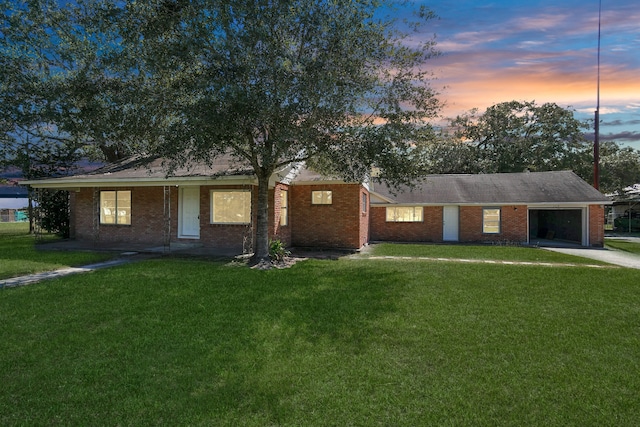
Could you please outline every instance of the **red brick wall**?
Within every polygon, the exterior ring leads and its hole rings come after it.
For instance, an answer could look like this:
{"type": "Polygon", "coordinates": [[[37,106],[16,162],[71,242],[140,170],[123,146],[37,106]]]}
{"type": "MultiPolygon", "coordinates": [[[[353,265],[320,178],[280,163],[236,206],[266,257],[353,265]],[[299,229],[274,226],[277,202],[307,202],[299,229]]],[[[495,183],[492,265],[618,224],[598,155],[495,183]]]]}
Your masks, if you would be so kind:
{"type": "MultiPolygon", "coordinates": [[[[226,249],[238,251],[252,248],[255,236],[255,225],[257,221],[257,212],[255,204],[257,200],[257,186],[200,186],[200,240],[178,238],[179,187],[170,186],[171,221],[171,242],[180,242],[199,243],[206,247],[226,249]],[[252,225],[211,224],[211,200],[210,193],[211,189],[250,189],[252,193],[252,225]]],[[[94,230],[94,209],[94,188],[84,188],[77,192],[72,193],[72,211],[71,224],[73,235],[77,240],[103,242],[129,242],[138,244],[163,245],[164,209],[164,187],[130,187],[117,190],[130,190],[132,195],[132,225],[107,225],[101,224],[94,230]]],[[[280,189],[287,189],[287,185],[279,184],[275,189],[279,197],[274,197],[274,190],[270,190],[269,203],[269,237],[275,236],[290,246],[292,226],[281,227],[279,223],[280,217],[280,189]]],[[[291,211],[291,191],[289,191],[289,210],[291,211]]],[[[99,190],[116,190],[106,187],[99,190]]]]}
{"type": "MultiPolygon", "coordinates": [[[[104,242],[130,242],[135,244],[160,245],[164,244],[164,187],[132,187],[130,188],[118,188],[118,190],[130,190],[132,199],[132,212],[131,225],[111,225],[99,224],[97,230],[94,229],[94,216],[99,214],[94,211],[94,188],[84,188],[74,195],[74,213],[72,219],[72,226],[77,240],[104,242]]],[[[171,223],[170,227],[171,241],[197,242],[209,247],[232,248],[241,248],[246,231],[246,225],[216,225],[210,224],[210,199],[209,190],[214,187],[200,187],[200,240],[184,239],[178,239],[178,199],[179,189],[174,186],[170,186],[170,197],[171,223]]],[[[115,188],[104,187],[99,190],[115,190],[115,188]]]]}
{"type": "Polygon", "coordinates": [[[361,184],[328,184],[326,185],[295,185],[290,187],[290,219],[292,246],[311,247],[343,248],[360,249],[367,234],[361,230],[363,221],[361,209],[361,184]],[[311,192],[319,190],[332,191],[332,205],[312,205],[311,192]]]}
{"type": "Polygon", "coordinates": [[[423,208],[423,222],[386,222],[386,207],[373,207],[371,210],[371,240],[376,241],[419,242],[441,242],[443,237],[442,233],[443,225],[443,210],[441,206],[423,208]]]}
{"type": "MultiPolygon", "coordinates": [[[[75,238],[79,240],[93,240],[97,242],[130,242],[136,244],[162,245],[163,241],[163,187],[142,187],[128,188],[117,188],[117,190],[130,190],[132,199],[131,218],[131,225],[114,225],[98,224],[97,229],[94,229],[94,219],[99,213],[94,211],[94,188],[84,188],[75,194],[74,199],[75,212],[72,218],[75,238]]],[[[99,190],[116,190],[116,188],[104,187],[99,190]]],[[[176,200],[173,204],[177,206],[177,195],[176,200]]]]}
{"type": "Polygon", "coordinates": [[[93,224],[93,188],[83,188],[78,192],[74,192],[72,208],[73,210],[71,217],[71,227],[73,231],[73,238],[83,241],[90,241],[94,239],[93,224]]]}
{"type": "MultiPolygon", "coordinates": [[[[409,241],[442,242],[442,207],[424,207],[424,221],[420,223],[386,223],[385,207],[370,207],[368,191],[358,184],[304,185],[288,187],[280,183],[270,194],[269,233],[285,242],[288,246],[301,246],[347,248],[358,249],[370,240],[387,241],[409,241]],[[284,227],[279,226],[280,206],[279,191],[289,188],[289,225],[284,227]],[[311,194],[312,190],[331,190],[334,202],[330,205],[311,205],[311,194]],[[367,210],[362,212],[362,194],[367,195],[367,210]]],[[[120,189],[132,191],[132,225],[100,225],[97,231],[97,242],[127,242],[155,245],[163,244],[163,187],[135,187],[120,189]]],[[[489,242],[494,241],[527,242],[527,206],[501,206],[501,233],[496,235],[482,233],[482,206],[460,206],[460,242],[489,242]]],[[[210,189],[247,189],[247,186],[228,186],[224,187],[202,186],[200,190],[200,243],[208,247],[236,249],[252,244],[256,226],[211,224],[210,189]]],[[[94,240],[96,236],[94,228],[94,188],[84,188],[70,196],[73,209],[71,226],[73,235],[79,240],[94,240]]],[[[591,246],[602,246],[604,239],[604,208],[598,204],[589,207],[589,237],[591,246]]],[[[178,187],[171,187],[171,241],[177,241],[178,217],[178,187]]],[[[257,188],[252,186],[254,203],[257,199],[257,188]]],[[[255,225],[257,214],[254,205],[252,216],[255,225]]],[[[114,190],[106,187],[100,190],[114,190]]]]}
{"type": "Polygon", "coordinates": [[[257,187],[253,186],[201,186],[200,226],[200,243],[207,247],[233,250],[235,251],[250,250],[253,246],[255,231],[255,225],[257,222],[257,211],[256,207],[257,199],[257,187]],[[236,225],[222,224],[211,224],[211,198],[210,191],[224,189],[252,190],[252,207],[251,212],[252,220],[252,224],[240,224],[236,225]]]}
{"type": "Polygon", "coordinates": [[[589,205],[589,242],[590,246],[602,247],[604,244],[604,206],[600,205],[589,205]]]}
{"type": "MultiPolygon", "coordinates": [[[[482,234],[482,206],[461,206],[459,212],[459,242],[500,242],[505,241],[523,243],[527,241],[527,206],[501,206],[501,234],[482,234]]],[[[443,236],[443,208],[439,206],[423,207],[423,222],[413,223],[400,223],[386,222],[386,207],[372,207],[371,228],[371,240],[377,241],[420,242],[442,242],[443,236]]]]}
{"type": "Polygon", "coordinates": [[[459,224],[459,242],[504,242],[527,243],[527,217],[528,213],[527,206],[523,205],[517,206],[501,206],[501,232],[498,234],[483,234],[482,229],[483,222],[482,215],[483,206],[461,206],[459,213],[460,217],[459,224]]]}
{"type": "Polygon", "coordinates": [[[289,215],[289,219],[288,224],[284,226],[280,225],[281,211],[281,191],[288,191],[288,198],[289,212],[291,208],[291,193],[289,190],[289,186],[281,183],[277,183],[273,191],[270,191],[269,198],[269,237],[272,239],[279,239],[287,246],[291,246],[291,223],[290,212],[289,215]]]}

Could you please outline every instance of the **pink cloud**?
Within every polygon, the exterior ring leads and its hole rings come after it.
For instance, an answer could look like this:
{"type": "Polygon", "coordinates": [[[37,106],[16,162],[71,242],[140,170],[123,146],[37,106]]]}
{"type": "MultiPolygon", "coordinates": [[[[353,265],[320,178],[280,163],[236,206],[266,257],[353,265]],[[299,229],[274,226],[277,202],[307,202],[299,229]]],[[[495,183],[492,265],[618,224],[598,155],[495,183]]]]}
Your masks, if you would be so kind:
{"type": "MultiPolygon", "coordinates": [[[[441,96],[449,104],[443,112],[444,116],[454,116],[472,108],[484,109],[497,103],[513,100],[535,100],[539,103],[546,102],[554,102],[560,105],[596,105],[596,77],[594,69],[571,72],[566,72],[553,67],[547,67],[544,63],[537,66],[522,67],[521,69],[475,69],[470,66],[462,70],[443,69],[436,73],[441,78],[435,82],[447,84],[441,96]]],[[[640,81],[634,71],[604,68],[601,79],[601,103],[623,104],[637,102],[640,91],[640,81]]]]}

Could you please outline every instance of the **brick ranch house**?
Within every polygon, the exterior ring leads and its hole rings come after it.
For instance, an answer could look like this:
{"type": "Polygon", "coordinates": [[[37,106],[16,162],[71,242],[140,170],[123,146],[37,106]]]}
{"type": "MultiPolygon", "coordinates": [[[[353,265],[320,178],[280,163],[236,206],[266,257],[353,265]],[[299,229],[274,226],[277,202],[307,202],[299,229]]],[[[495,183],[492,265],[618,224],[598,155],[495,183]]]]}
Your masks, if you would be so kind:
{"type": "MultiPolygon", "coordinates": [[[[430,175],[412,189],[392,191],[384,185],[369,183],[348,183],[320,175],[299,164],[287,167],[273,175],[270,184],[269,217],[269,236],[283,241],[289,247],[335,248],[357,250],[373,241],[412,242],[503,242],[538,245],[560,242],[584,246],[602,246],[604,242],[604,207],[610,200],[570,171],[473,175],[430,175]]],[[[255,237],[257,181],[250,170],[221,157],[209,166],[200,165],[176,170],[168,177],[160,159],[144,163],[131,159],[85,174],[68,177],[26,182],[34,188],[62,189],[70,192],[71,210],[71,239],[96,244],[116,243],[155,246],[192,245],[238,253],[251,251],[255,237]]]]}

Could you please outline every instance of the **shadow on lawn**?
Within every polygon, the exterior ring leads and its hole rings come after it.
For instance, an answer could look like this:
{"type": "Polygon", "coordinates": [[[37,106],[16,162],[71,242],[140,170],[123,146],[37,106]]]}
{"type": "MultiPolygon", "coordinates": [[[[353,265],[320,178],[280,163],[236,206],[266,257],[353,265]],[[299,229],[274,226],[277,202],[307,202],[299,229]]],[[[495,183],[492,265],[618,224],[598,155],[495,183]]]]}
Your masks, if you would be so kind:
{"type": "Polygon", "coordinates": [[[28,352],[28,358],[10,356],[11,381],[4,390],[16,404],[10,413],[17,418],[45,424],[54,421],[43,414],[56,413],[64,419],[111,424],[147,422],[180,423],[185,415],[204,413],[232,420],[248,411],[259,420],[277,424],[283,421],[287,412],[296,411],[296,396],[305,396],[306,402],[326,398],[326,391],[348,387],[355,363],[369,364],[361,355],[370,352],[378,336],[379,320],[397,311],[397,283],[402,283],[403,272],[396,270],[371,275],[371,269],[353,263],[348,269],[338,267],[339,262],[310,260],[285,270],[260,271],[201,261],[156,259],[16,290],[11,294],[13,307],[30,307],[13,313],[6,323],[6,337],[12,356],[28,352]],[[71,408],[67,402],[80,402],[71,408]]]}
{"type": "MultiPolygon", "coordinates": [[[[378,334],[378,320],[396,311],[396,296],[394,285],[402,274],[397,271],[372,277],[370,268],[354,265],[349,269],[334,269],[331,262],[308,261],[285,271],[262,272],[252,276],[255,281],[230,283],[224,286],[230,298],[217,304],[215,310],[219,310],[220,328],[230,327],[222,319],[235,318],[239,320],[233,324],[232,331],[223,342],[219,340],[213,347],[215,366],[226,372],[227,380],[216,390],[210,390],[229,407],[249,405],[248,410],[259,412],[267,408],[285,413],[288,405],[295,405],[295,396],[306,393],[321,393],[323,383],[329,382],[327,367],[332,367],[333,375],[344,378],[350,376],[349,367],[344,361],[358,359],[358,355],[368,353],[378,334]],[[314,384],[318,391],[300,390],[308,386],[302,384],[314,384]]],[[[277,412],[268,416],[273,423],[284,421],[277,412]]]]}

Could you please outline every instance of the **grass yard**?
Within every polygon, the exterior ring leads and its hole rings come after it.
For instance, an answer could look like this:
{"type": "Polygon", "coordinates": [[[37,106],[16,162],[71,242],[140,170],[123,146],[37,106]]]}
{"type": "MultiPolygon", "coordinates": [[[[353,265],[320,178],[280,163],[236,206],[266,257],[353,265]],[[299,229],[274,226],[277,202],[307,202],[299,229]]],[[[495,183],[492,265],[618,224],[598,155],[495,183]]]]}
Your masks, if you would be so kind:
{"type": "Polygon", "coordinates": [[[640,243],[632,242],[620,239],[614,239],[610,238],[606,240],[606,246],[627,252],[636,254],[640,254],[640,243]]]}
{"type": "MultiPolygon", "coordinates": [[[[88,252],[42,251],[37,249],[34,236],[28,234],[29,224],[23,223],[0,223],[0,279],[4,279],[17,276],[58,269],[63,267],[84,265],[112,258],[113,255],[88,252]]],[[[47,240],[53,240],[58,238],[55,234],[43,237],[47,240]]]]}
{"type": "Polygon", "coordinates": [[[640,271],[622,268],[551,267],[445,263],[409,260],[307,260],[285,270],[260,271],[197,260],[157,259],[0,291],[0,425],[283,425],[407,425],[636,425],[640,411],[640,271]]]}
{"type": "Polygon", "coordinates": [[[563,254],[533,247],[518,246],[466,245],[420,244],[399,244],[383,243],[372,246],[372,255],[379,256],[443,258],[466,259],[482,259],[508,261],[584,264],[605,264],[591,259],[563,254]]]}

